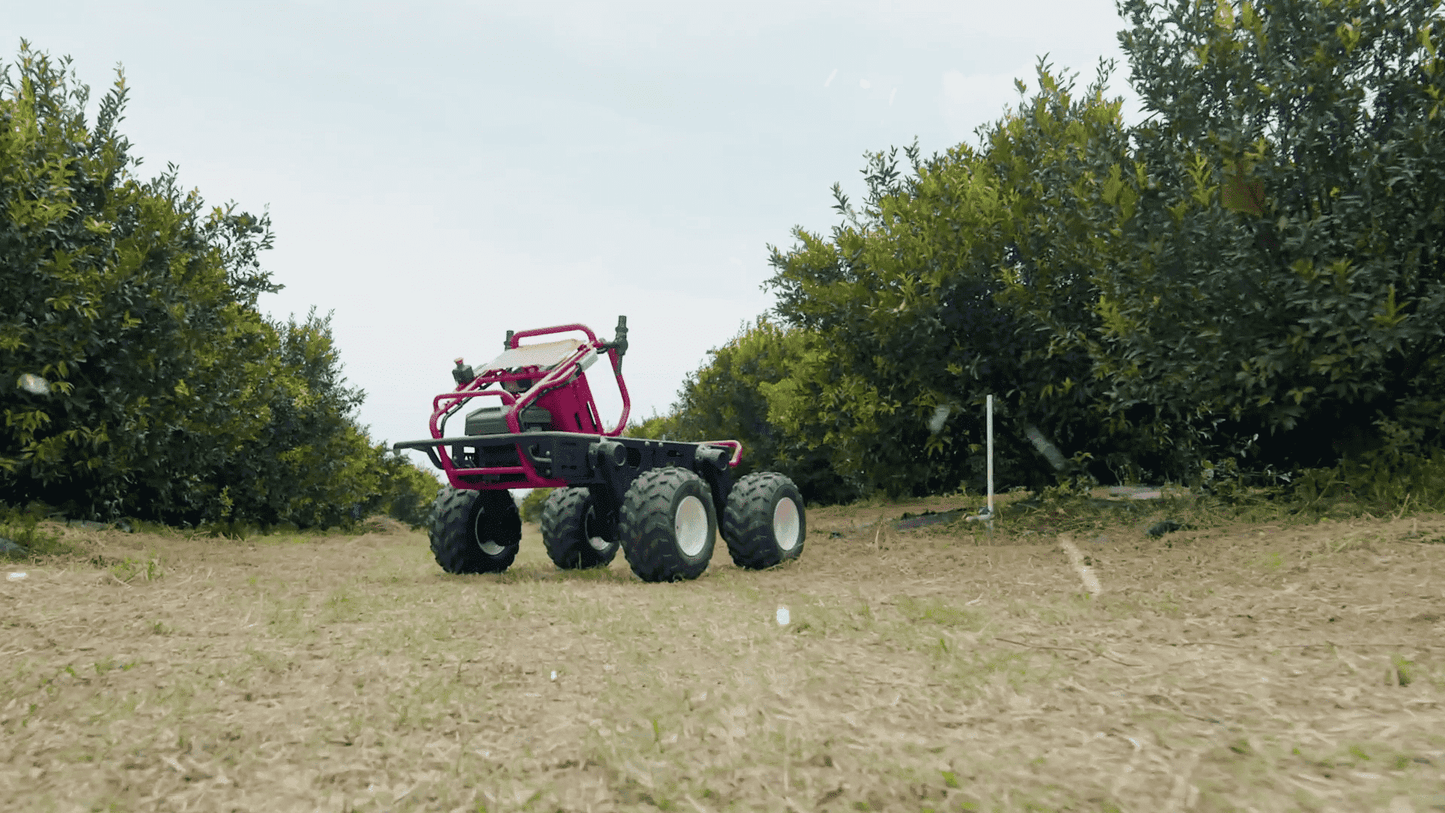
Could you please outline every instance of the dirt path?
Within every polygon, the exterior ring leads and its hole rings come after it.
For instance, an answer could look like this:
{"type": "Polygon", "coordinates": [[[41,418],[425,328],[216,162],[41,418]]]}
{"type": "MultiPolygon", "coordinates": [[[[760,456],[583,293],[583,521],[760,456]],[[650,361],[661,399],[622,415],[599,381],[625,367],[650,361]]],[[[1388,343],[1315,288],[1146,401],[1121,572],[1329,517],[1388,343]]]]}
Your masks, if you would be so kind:
{"type": "Polygon", "coordinates": [[[1445,811],[1445,543],[1445,517],[1224,528],[1148,537],[1135,528],[1067,538],[1003,528],[987,543],[963,522],[901,530],[875,521],[945,504],[815,510],[801,562],[761,574],[733,568],[721,546],[710,571],[693,584],[643,585],[619,561],[603,573],[557,573],[531,536],[514,570],[502,576],[449,577],[434,565],[422,534],[396,531],[346,538],[236,542],[60,529],[85,555],[5,568],[26,578],[0,582],[0,797],[16,810],[635,810],[1374,810],[1445,811]]]}

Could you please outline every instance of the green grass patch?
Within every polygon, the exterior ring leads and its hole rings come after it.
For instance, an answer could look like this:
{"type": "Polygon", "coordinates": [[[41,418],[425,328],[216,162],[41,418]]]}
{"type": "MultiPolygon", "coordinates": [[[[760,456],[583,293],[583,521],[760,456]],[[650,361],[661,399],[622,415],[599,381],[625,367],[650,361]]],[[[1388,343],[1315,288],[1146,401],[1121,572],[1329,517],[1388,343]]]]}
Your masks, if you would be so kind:
{"type": "Polygon", "coordinates": [[[63,543],[59,534],[44,525],[46,507],[37,505],[22,509],[0,505],[0,538],[4,538],[21,547],[24,551],[8,550],[0,553],[0,558],[20,559],[28,557],[69,554],[73,552],[70,546],[63,543]]]}

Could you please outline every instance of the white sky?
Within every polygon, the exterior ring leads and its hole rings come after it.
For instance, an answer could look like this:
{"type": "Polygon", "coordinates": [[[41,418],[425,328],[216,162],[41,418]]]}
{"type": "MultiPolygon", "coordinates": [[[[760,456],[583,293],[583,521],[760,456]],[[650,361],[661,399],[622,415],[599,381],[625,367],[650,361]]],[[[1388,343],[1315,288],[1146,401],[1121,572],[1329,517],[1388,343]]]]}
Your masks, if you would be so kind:
{"type": "MultiPolygon", "coordinates": [[[[143,178],[177,163],[183,187],[198,188],[208,202],[271,212],[277,241],[262,263],[286,289],[260,302],[275,317],[334,311],[333,330],[348,381],[368,393],[359,415],[375,441],[424,438],[432,394],[452,388],[449,370],[456,355],[478,364],[500,352],[504,331],[581,321],[609,338],[619,313],[629,317],[631,347],[624,365],[636,418],[667,411],[685,375],[773,303],[760,286],[772,274],[765,245],[791,246],[793,226],[825,232],[838,221],[829,189],[837,181],[854,200],[862,197],[863,152],[918,142],[925,156],[967,140],[1017,99],[1013,78],[1032,80],[1038,55],[1090,82],[1100,56],[1118,59],[1110,94],[1126,96],[1126,118],[1137,119],[1115,33],[1122,26],[1111,0],[1016,0],[1012,2],[751,0],[696,4],[646,0],[529,2],[75,2],[8,2],[0,18],[0,60],[13,65],[22,38],[54,57],[68,55],[97,100],[123,65],[131,95],[121,129],[144,160],[143,178]]],[[[618,401],[596,376],[591,376],[611,421],[618,401]]]]}

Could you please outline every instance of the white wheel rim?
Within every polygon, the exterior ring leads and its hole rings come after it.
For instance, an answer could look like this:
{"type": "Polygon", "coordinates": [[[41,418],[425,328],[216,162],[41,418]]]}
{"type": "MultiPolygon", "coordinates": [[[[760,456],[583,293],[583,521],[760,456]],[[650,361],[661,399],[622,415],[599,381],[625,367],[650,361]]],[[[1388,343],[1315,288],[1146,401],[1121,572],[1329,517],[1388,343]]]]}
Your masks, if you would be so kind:
{"type": "Polygon", "coordinates": [[[506,549],[491,539],[483,539],[483,530],[484,520],[487,515],[485,511],[479,511],[476,516],[473,532],[473,535],[478,547],[487,555],[491,557],[496,557],[506,549]]]}
{"type": "Polygon", "coordinates": [[[600,553],[606,551],[612,543],[600,536],[592,534],[592,527],[596,521],[596,515],[595,508],[589,505],[584,522],[584,533],[587,537],[587,541],[591,548],[600,553]]]}
{"type": "Polygon", "coordinates": [[[790,498],[784,498],[778,501],[773,513],[773,530],[774,536],[780,549],[786,552],[795,549],[801,541],[801,527],[799,510],[795,502],[790,498]]]}
{"type": "Polygon", "coordinates": [[[674,528],[678,545],[683,554],[689,557],[696,557],[706,545],[709,527],[706,508],[698,497],[689,495],[680,502],[674,517],[674,528]]]}

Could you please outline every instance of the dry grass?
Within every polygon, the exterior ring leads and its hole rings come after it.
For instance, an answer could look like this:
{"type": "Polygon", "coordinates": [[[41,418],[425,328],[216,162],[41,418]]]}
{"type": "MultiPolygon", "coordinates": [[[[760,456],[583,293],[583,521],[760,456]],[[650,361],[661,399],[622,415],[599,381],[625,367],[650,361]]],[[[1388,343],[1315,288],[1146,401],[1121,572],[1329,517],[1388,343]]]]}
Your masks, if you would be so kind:
{"type": "Polygon", "coordinates": [[[900,531],[873,521],[948,502],[822,510],[811,514],[808,549],[798,564],[760,574],[732,568],[723,550],[698,582],[652,586],[635,580],[620,560],[603,573],[557,573],[530,532],[517,566],[505,576],[447,577],[433,564],[423,535],[385,526],[360,537],[240,542],[57,528],[79,555],[6,567],[28,577],[0,583],[0,796],[10,810],[817,810],[1424,811],[1445,809],[1445,543],[1445,517],[1237,526],[1149,538],[1132,525],[1072,537],[1076,562],[1059,536],[957,524],[900,531]],[[1081,571],[1098,581],[1087,593],[1081,571]]]}

